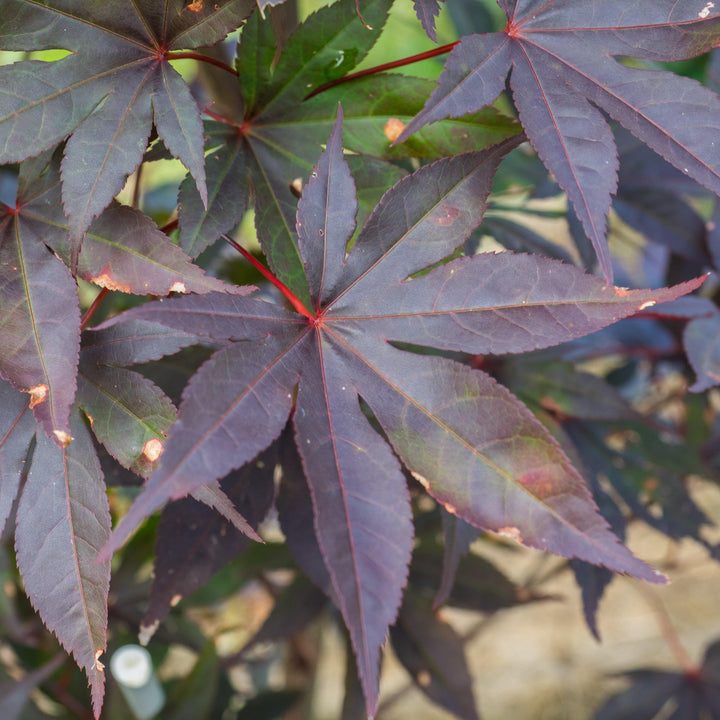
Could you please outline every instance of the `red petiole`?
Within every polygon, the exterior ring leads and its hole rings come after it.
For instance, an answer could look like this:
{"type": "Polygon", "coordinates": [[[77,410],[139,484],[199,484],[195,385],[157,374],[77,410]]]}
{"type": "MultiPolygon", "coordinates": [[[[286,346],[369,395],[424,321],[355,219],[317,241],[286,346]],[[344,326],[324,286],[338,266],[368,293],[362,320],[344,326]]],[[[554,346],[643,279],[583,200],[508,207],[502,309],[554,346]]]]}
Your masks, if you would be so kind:
{"type": "Polygon", "coordinates": [[[294,308],[301,314],[314,324],[317,319],[316,316],[308,310],[289,288],[277,278],[250,253],[238,243],[227,235],[223,234],[222,238],[239,252],[271,283],[280,290],[294,308]]]}
{"type": "Polygon", "coordinates": [[[444,54],[449,52],[461,41],[457,41],[411,56],[352,73],[328,82],[318,87],[306,96],[306,100],[331,88],[349,81],[388,70],[407,65],[444,54]]]}
{"type": "Polygon", "coordinates": [[[234,68],[226,63],[209,56],[189,51],[176,51],[167,53],[166,58],[169,60],[192,59],[214,65],[238,77],[238,71],[234,68]]]}

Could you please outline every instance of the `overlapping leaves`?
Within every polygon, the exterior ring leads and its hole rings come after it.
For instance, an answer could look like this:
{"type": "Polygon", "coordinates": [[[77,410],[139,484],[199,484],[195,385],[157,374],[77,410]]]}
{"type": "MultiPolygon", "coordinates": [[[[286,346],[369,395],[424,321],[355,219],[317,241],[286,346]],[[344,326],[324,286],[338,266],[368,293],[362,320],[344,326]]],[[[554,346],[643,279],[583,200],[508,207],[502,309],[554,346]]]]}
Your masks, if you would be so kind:
{"type": "Polygon", "coordinates": [[[391,148],[393,122],[400,129],[419,111],[433,84],[428,81],[401,75],[381,74],[304,99],[312,90],[349,72],[362,60],[378,38],[391,4],[390,0],[369,0],[361,4],[362,16],[372,29],[364,27],[353,0],[341,0],[312,14],[293,34],[275,64],[276,44],[272,24],[255,13],[243,28],[235,66],[243,79],[237,90],[245,115],[234,123],[206,122],[207,151],[208,204],[205,208],[190,175],[180,189],[180,245],[193,257],[238,223],[249,204],[250,186],[254,189],[257,234],[273,272],[306,302],[308,291],[294,227],[298,193],[309,175],[334,121],[338,100],[342,99],[346,120],[345,145],[355,153],[349,161],[358,187],[361,219],[366,219],[384,191],[405,174],[402,169],[384,160],[411,156],[434,159],[465,151],[469,143],[480,148],[520,132],[517,123],[491,109],[421,131],[405,145],[391,148]]]}
{"type": "Polygon", "coordinates": [[[185,82],[169,63],[168,52],[216,44],[246,19],[255,4],[248,0],[222,0],[206,4],[196,12],[189,12],[183,0],[100,3],[79,3],[66,0],[12,0],[4,4],[0,27],[0,48],[10,50],[66,49],[72,54],[53,63],[31,60],[0,68],[0,149],[3,162],[17,162],[36,155],[71,136],[66,146],[63,167],[63,200],[76,246],[82,234],[121,189],[127,176],[141,161],[153,123],[167,148],[189,168],[204,202],[207,198],[203,151],[203,132],[198,108],[185,82]]]}
{"type": "Polygon", "coordinates": [[[494,101],[504,89],[508,71],[514,99],[528,138],[571,201],[595,249],[606,278],[612,279],[610,258],[606,243],[606,216],[617,185],[617,159],[613,136],[599,107],[686,174],[720,195],[720,99],[696,82],[664,71],[628,67],[617,60],[618,56],[630,56],[646,61],[672,61],[693,57],[711,49],[720,38],[720,8],[703,0],[641,0],[632,4],[619,0],[595,3],[554,0],[540,4],[527,0],[498,0],[509,20],[505,32],[465,36],[451,53],[437,87],[422,110],[399,139],[403,140],[426,123],[475,111],[494,101]]]}
{"type": "Polygon", "coordinates": [[[347,252],[357,207],[353,180],[342,153],[340,116],[297,208],[298,243],[311,296],[311,308],[298,313],[252,297],[213,293],[146,304],[113,319],[105,331],[140,320],[230,343],[219,349],[189,382],[159,467],[115,532],[104,554],[119,546],[142,519],[164,504],[250,460],[279,434],[292,414],[296,441],[311,492],[318,540],[342,614],[350,631],[369,711],[376,706],[379,651],[399,605],[412,545],[409,498],[397,456],[448,510],[477,526],[509,535],[527,544],[658,582],[658,575],[621,546],[598,513],[587,489],[555,441],[516,398],[485,374],[445,358],[415,354],[408,345],[482,353],[524,352],[584,335],[654,303],[673,299],[699,286],[699,280],[659,291],[631,291],[610,287],[570,266],[522,255],[480,255],[443,264],[419,278],[412,275],[441,261],[463,242],[481,220],[499,160],[520,141],[514,138],[484,151],[450,158],[422,168],[387,192],[347,252]],[[360,401],[366,402],[388,441],[368,421],[360,401]]]}

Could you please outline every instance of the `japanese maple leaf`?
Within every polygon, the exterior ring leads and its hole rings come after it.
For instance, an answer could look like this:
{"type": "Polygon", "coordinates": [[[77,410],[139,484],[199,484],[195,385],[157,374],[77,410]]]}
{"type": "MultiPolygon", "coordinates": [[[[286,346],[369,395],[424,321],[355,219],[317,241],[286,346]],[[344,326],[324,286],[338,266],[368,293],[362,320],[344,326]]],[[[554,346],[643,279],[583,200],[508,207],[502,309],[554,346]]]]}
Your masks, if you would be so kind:
{"type": "Polygon", "coordinates": [[[603,274],[611,281],[612,273],[606,238],[606,216],[617,185],[617,155],[612,133],[599,107],[679,169],[720,195],[720,99],[697,82],[669,72],[628,67],[615,59],[622,55],[650,61],[678,61],[709,51],[720,39],[720,3],[697,0],[498,0],[509,20],[504,32],[464,36],[451,53],[437,86],[424,107],[398,139],[400,143],[422,126],[448,116],[455,117],[477,110],[494,101],[503,90],[509,70],[514,100],[527,136],[572,203],[596,251],[603,274]]]}
{"type": "Polygon", "coordinates": [[[412,352],[409,345],[475,353],[522,352],[579,337],[656,302],[673,299],[699,286],[696,280],[670,289],[630,291],[611,287],[573,267],[528,255],[488,254],[462,258],[438,266],[418,278],[413,275],[446,259],[481,221],[495,170],[504,154],[520,142],[516,137],[480,152],[443,159],[401,180],[384,196],[347,253],[357,209],[353,179],[342,155],[340,116],[298,205],[297,230],[312,303],[310,311],[286,290],[297,311],[251,297],[216,293],[149,303],[111,320],[111,325],[138,319],[228,342],[203,365],[189,383],[158,468],[100,556],[107,557],[143,519],[171,498],[177,498],[249,461],[279,435],[291,413],[297,445],[312,497],[317,537],[340,608],[351,634],[369,712],[376,708],[380,648],[399,607],[412,547],[411,508],[401,461],[442,505],[473,525],[510,536],[530,546],[582,559],[655,582],[661,578],[620,544],[598,512],[585,485],[555,441],[520,401],[488,375],[449,359],[412,352]],[[359,401],[366,402],[386,437],[375,430],[359,401]]]}
{"type": "Polygon", "coordinates": [[[58,62],[27,61],[0,68],[0,163],[17,162],[50,148],[69,136],[63,163],[63,201],[73,235],[76,240],[122,188],[126,178],[141,162],[153,124],[168,150],[186,166],[194,178],[204,203],[207,199],[202,125],[198,108],[185,82],[169,63],[176,50],[216,44],[243,22],[254,6],[253,0],[217,0],[189,12],[184,0],[121,0],[117,2],[71,2],[67,0],[10,0],[4,3],[0,26],[0,48],[25,51],[64,48],[72,53],[58,62]]]}

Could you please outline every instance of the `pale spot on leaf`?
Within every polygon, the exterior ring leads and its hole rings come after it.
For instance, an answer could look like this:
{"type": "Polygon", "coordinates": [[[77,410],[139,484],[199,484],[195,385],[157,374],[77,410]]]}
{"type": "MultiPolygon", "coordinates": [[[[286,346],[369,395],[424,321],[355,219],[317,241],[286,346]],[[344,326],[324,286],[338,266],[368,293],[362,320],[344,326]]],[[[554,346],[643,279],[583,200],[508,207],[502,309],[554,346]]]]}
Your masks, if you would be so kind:
{"type": "Polygon", "coordinates": [[[182,599],[182,595],[180,594],[176,594],[171,598],[170,602],[170,606],[173,607],[177,606],[182,599]]]}
{"type": "Polygon", "coordinates": [[[413,471],[411,471],[412,476],[427,490],[429,490],[430,484],[428,480],[423,476],[413,471]]]}
{"type": "Polygon", "coordinates": [[[639,310],[643,310],[656,304],[656,301],[652,300],[650,300],[643,303],[639,306],[639,310]]]}
{"type": "Polygon", "coordinates": [[[102,673],[105,667],[103,663],[100,662],[99,658],[103,653],[103,649],[98,649],[95,654],[95,661],[94,663],[96,670],[102,673]]]}
{"type": "Polygon", "coordinates": [[[708,17],[710,13],[711,9],[715,7],[715,2],[708,2],[704,8],[698,13],[698,17],[703,19],[708,17]]]}
{"type": "Polygon", "coordinates": [[[181,282],[177,281],[169,288],[169,292],[174,292],[183,293],[187,292],[185,284],[181,282]]]}
{"type": "Polygon", "coordinates": [[[54,430],[54,434],[60,442],[63,448],[68,446],[72,442],[73,438],[71,435],[61,430],[54,430]]]}
{"type": "Polygon", "coordinates": [[[460,212],[457,208],[447,205],[443,205],[439,212],[432,217],[432,221],[438,225],[443,226],[451,226],[460,214],[460,212]]]}
{"type": "Polygon", "coordinates": [[[47,398],[48,386],[44,384],[40,384],[30,388],[27,392],[30,394],[30,404],[29,406],[31,409],[43,403],[47,398]]]}
{"type": "Polygon", "coordinates": [[[416,679],[417,683],[422,687],[428,687],[431,683],[431,677],[430,673],[426,670],[422,670],[418,672],[416,679]]]}
{"type": "Polygon", "coordinates": [[[515,540],[519,543],[522,543],[522,537],[520,532],[518,528],[513,526],[506,526],[508,527],[499,528],[497,532],[500,536],[515,540]]]}
{"type": "Polygon", "coordinates": [[[625,297],[629,295],[632,291],[629,289],[625,287],[614,287],[614,291],[617,297],[625,297]]]}
{"type": "Polygon", "coordinates": [[[392,144],[401,134],[407,125],[397,118],[390,118],[386,123],[384,127],[384,134],[392,144]]]}
{"type": "Polygon", "coordinates": [[[447,503],[444,506],[447,511],[451,514],[455,515],[457,511],[457,507],[451,504],[447,503]]]}
{"type": "Polygon", "coordinates": [[[158,438],[152,438],[144,444],[142,453],[148,461],[155,462],[162,454],[164,450],[164,445],[158,438]]]}
{"type": "Polygon", "coordinates": [[[90,281],[103,288],[113,291],[118,291],[128,293],[132,292],[130,286],[119,283],[106,272],[104,272],[95,277],[91,277],[90,281]]]}

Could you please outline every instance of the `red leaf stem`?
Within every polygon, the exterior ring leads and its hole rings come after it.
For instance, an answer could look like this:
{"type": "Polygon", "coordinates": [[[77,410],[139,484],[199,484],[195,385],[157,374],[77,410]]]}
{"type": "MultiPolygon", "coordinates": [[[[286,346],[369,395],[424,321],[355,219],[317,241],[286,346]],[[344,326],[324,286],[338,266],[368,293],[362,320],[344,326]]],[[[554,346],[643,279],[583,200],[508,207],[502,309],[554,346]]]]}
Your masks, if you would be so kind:
{"type": "Polygon", "coordinates": [[[217,121],[225,124],[234,126],[239,128],[240,126],[208,108],[203,108],[203,113],[209,117],[217,121]]]}
{"type": "Polygon", "coordinates": [[[407,65],[444,54],[450,52],[459,41],[451,43],[414,55],[398,60],[386,63],[349,74],[326,83],[320,86],[308,94],[305,98],[306,100],[331,88],[349,81],[388,70],[407,65]]]}
{"type": "Polygon", "coordinates": [[[166,54],[167,60],[189,59],[193,59],[210,64],[214,65],[238,77],[238,71],[231,66],[221,61],[209,56],[189,51],[174,51],[166,54]]]}
{"type": "Polygon", "coordinates": [[[317,319],[315,315],[309,311],[288,287],[277,278],[250,253],[238,243],[224,233],[221,237],[239,252],[269,281],[278,288],[297,311],[309,320],[314,323],[317,319]]]}
{"type": "Polygon", "coordinates": [[[108,287],[103,287],[91,304],[81,319],[80,329],[83,330],[86,326],[109,291],[108,287]]]}

